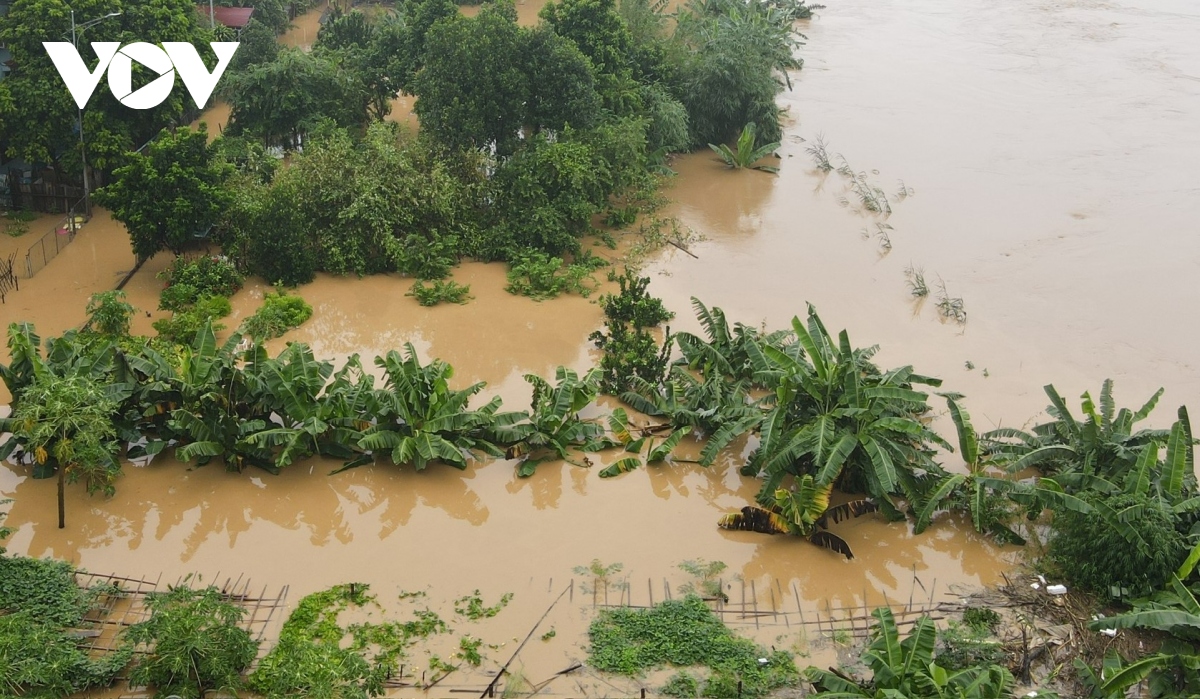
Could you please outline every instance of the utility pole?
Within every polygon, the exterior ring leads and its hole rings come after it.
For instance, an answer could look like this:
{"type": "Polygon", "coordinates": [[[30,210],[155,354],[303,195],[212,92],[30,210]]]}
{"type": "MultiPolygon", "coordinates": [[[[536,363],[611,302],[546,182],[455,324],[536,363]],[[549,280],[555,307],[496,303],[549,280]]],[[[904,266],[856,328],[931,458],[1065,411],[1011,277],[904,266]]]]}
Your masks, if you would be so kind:
{"type": "MultiPolygon", "coordinates": [[[[90,198],[90,185],[88,169],[81,107],[77,107],[78,126],[80,138],[84,193],[85,211],[89,217],[91,213],[90,198]]],[[[73,45],[78,55],[77,30],[74,11],[71,8],[71,36],[73,45]]],[[[82,29],[89,27],[106,19],[120,15],[120,11],[89,21],[78,28],[82,29]]]]}

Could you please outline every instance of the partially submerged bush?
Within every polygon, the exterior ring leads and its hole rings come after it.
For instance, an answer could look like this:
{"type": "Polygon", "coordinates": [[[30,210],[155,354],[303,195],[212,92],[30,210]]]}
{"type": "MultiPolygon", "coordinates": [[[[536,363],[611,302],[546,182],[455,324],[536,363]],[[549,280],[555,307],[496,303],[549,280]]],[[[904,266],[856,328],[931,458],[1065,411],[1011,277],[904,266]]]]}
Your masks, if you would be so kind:
{"type": "Polygon", "coordinates": [[[465,304],[471,298],[469,285],[462,285],[452,281],[434,281],[428,286],[418,279],[405,295],[414,297],[421,306],[429,307],[444,302],[459,304],[465,304]]]}
{"type": "MultiPolygon", "coordinates": [[[[190,345],[195,339],[198,333],[210,322],[229,315],[232,309],[229,299],[222,296],[210,296],[201,298],[194,303],[179,311],[173,313],[171,317],[158,320],[153,323],[153,327],[164,341],[186,345],[190,345]]],[[[213,331],[217,332],[224,328],[223,324],[213,323],[213,331]]]]}
{"type": "Polygon", "coordinates": [[[232,262],[223,257],[205,256],[194,258],[177,257],[168,268],[159,274],[159,278],[165,280],[165,287],[160,296],[160,310],[180,311],[205,297],[220,296],[229,297],[241,288],[244,279],[232,262]]]}
{"type": "Polygon", "coordinates": [[[606,393],[617,395],[631,388],[635,378],[656,384],[664,379],[671,346],[669,330],[662,345],[646,330],[672,318],[674,314],[667,310],[660,299],[650,295],[647,290],[650,281],[649,277],[641,277],[627,267],[623,276],[609,275],[620,283],[619,294],[607,294],[600,300],[605,313],[607,333],[599,330],[588,336],[604,353],[600,366],[603,372],[602,387],[606,393]]]}
{"type": "Polygon", "coordinates": [[[564,293],[577,293],[585,298],[593,291],[594,287],[587,285],[584,280],[590,280],[592,271],[605,263],[593,258],[584,263],[565,264],[562,258],[552,257],[542,252],[533,251],[516,256],[510,264],[506,290],[511,294],[527,296],[539,301],[556,297],[564,293]]]}
{"type": "Polygon", "coordinates": [[[123,291],[115,290],[93,294],[90,298],[86,310],[90,329],[95,332],[114,337],[121,337],[129,334],[131,318],[134,312],[134,307],[126,301],[126,297],[123,291]]]}
{"type": "Polygon", "coordinates": [[[1168,505],[1153,497],[1123,494],[1115,496],[1094,495],[1115,513],[1132,506],[1141,506],[1141,514],[1124,522],[1113,522],[1098,510],[1085,514],[1064,510],[1056,513],[1053,523],[1055,535],[1050,543],[1049,558],[1069,584],[1101,594],[1122,597],[1146,594],[1163,586],[1187,554],[1186,538],[1175,529],[1176,517],[1168,505]],[[1127,539],[1125,533],[1131,533],[1138,539],[1136,544],[1127,539]]]}
{"type": "Polygon", "coordinates": [[[245,333],[257,340],[262,341],[280,337],[289,330],[302,324],[312,316],[313,308],[301,297],[288,295],[284,289],[279,288],[274,292],[265,293],[263,305],[242,325],[245,333]]]}

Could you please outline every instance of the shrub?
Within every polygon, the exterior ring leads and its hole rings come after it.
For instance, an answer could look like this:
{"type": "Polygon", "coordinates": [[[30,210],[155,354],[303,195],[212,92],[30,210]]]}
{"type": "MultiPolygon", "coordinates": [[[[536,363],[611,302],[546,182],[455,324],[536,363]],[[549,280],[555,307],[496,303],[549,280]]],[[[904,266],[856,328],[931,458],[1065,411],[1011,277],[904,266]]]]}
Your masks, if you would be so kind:
{"type": "Polygon", "coordinates": [[[1052,525],[1056,536],[1050,541],[1049,558],[1069,584],[1098,593],[1119,596],[1140,596],[1162,587],[1187,554],[1186,538],[1175,529],[1176,517],[1168,506],[1156,498],[1137,495],[1104,496],[1103,504],[1116,513],[1135,504],[1143,507],[1141,515],[1124,523],[1111,521],[1099,511],[1083,514],[1071,511],[1057,511],[1052,525]],[[1123,534],[1122,529],[1137,537],[1139,543],[1133,544],[1123,534]]]}
{"type": "Polygon", "coordinates": [[[588,261],[582,264],[574,264],[566,265],[561,258],[551,257],[543,252],[531,251],[516,256],[510,265],[506,290],[511,294],[528,296],[538,301],[556,297],[563,293],[577,293],[586,298],[595,288],[586,285],[584,280],[591,279],[591,272],[602,262],[588,261]]]}
{"type": "Polygon", "coordinates": [[[442,302],[447,302],[459,304],[464,304],[471,299],[469,285],[460,285],[453,281],[435,281],[429,286],[418,280],[405,295],[414,297],[419,304],[427,307],[436,305],[442,302]]]}
{"type": "Polygon", "coordinates": [[[313,308],[300,296],[290,296],[280,287],[274,292],[269,292],[265,295],[263,304],[242,326],[243,331],[255,339],[261,341],[280,337],[289,330],[302,324],[312,316],[313,308]]]}
{"type": "MultiPolygon", "coordinates": [[[[173,313],[171,317],[154,321],[153,326],[163,340],[171,343],[188,345],[193,342],[197,334],[207,323],[229,315],[232,309],[228,298],[220,296],[203,297],[186,309],[173,313]]],[[[214,332],[224,329],[224,324],[213,323],[214,332]]]]}
{"type": "Polygon", "coordinates": [[[0,609],[12,612],[28,612],[37,620],[60,627],[77,626],[94,603],[94,595],[76,586],[73,567],[64,561],[42,560],[21,556],[0,556],[0,609]]]}
{"type": "Polygon", "coordinates": [[[618,280],[620,292],[616,294],[606,294],[600,298],[600,304],[604,311],[606,318],[612,321],[630,323],[639,328],[653,327],[673,318],[674,314],[666,309],[661,299],[652,296],[646,291],[650,282],[650,277],[640,277],[631,269],[626,266],[624,276],[616,277],[610,273],[610,280],[618,280]]]}
{"type": "Polygon", "coordinates": [[[241,674],[255,658],[259,644],[238,625],[245,611],[225,600],[218,589],[212,586],[199,590],[180,585],[166,593],[153,593],[146,598],[152,614],[149,620],[131,626],[126,633],[126,638],[134,643],[147,645],[149,652],[136,661],[130,675],[131,684],[156,687],[158,697],[177,695],[189,699],[202,697],[208,690],[237,691],[242,685],[241,674]]]}
{"type": "Polygon", "coordinates": [[[605,353],[600,365],[603,375],[601,384],[604,391],[612,395],[617,395],[632,388],[634,376],[657,385],[665,375],[671,345],[669,329],[662,347],[645,328],[653,327],[672,318],[674,314],[667,310],[660,299],[650,296],[646,291],[651,279],[639,276],[627,267],[623,276],[616,278],[620,286],[619,294],[607,294],[600,300],[606,316],[606,331],[593,332],[589,337],[605,353]]]}
{"type": "Polygon", "coordinates": [[[165,281],[166,285],[160,297],[160,310],[179,311],[205,297],[220,296],[229,297],[241,288],[244,279],[233,264],[224,257],[205,256],[196,258],[176,258],[168,268],[159,274],[159,278],[165,281]],[[178,284],[181,288],[173,290],[178,284]]]}
{"type": "Polygon", "coordinates": [[[93,294],[90,298],[86,310],[89,325],[92,330],[101,334],[116,337],[129,335],[130,323],[134,310],[133,306],[129,304],[123,291],[115,290],[93,294]]]}

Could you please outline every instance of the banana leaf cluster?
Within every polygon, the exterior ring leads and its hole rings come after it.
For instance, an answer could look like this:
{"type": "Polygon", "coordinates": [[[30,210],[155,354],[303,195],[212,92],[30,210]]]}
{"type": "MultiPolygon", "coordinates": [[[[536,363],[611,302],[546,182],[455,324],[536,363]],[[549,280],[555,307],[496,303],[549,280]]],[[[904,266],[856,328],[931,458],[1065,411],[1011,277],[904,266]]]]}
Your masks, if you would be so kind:
{"type": "MultiPolygon", "coordinates": [[[[316,455],[344,460],[342,470],[368,463],[410,464],[419,471],[435,461],[464,469],[470,459],[485,456],[520,459],[519,475],[530,476],[538,463],[548,458],[567,458],[571,449],[593,450],[612,446],[598,421],[581,419],[579,413],[598,393],[599,374],[594,370],[582,377],[561,367],[554,386],[535,376],[526,377],[534,387],[532,411],[502,412],[499,396],[477,407],[471,403],[486,385],[480,382],[459,390],[451,387],[452,367],[439,359],[422,366],[411,344],[373,360],[384,376],[380,387],[355,354],[335,374],[332,362],[317,360],[308,345],[293,342],[273,358],[260,343],[246,346],[238,334],[218,346],[211,325],[202,330],[193,344],[169,356],[146,344],[132,347],[98,335],[72,332],[49,342],[45,358],[40,354],[40,339],[30,325],[12,325],[9,332],[11,364],[0,367],[0,373],[19,407],[22,395],[48,371],[57,375],[86,374],[103,383],[106,394],[117,407],[112,417],[118,437],[129,445],[126,456],[133,459],[155,456],[171,445],[178,459],[203,465],[219,458],[230,471],[255,466],[276,473],[292,463],[316,455]]],[[[18,438],[4,444],[4,456],[25,447],[18,438]]]]}

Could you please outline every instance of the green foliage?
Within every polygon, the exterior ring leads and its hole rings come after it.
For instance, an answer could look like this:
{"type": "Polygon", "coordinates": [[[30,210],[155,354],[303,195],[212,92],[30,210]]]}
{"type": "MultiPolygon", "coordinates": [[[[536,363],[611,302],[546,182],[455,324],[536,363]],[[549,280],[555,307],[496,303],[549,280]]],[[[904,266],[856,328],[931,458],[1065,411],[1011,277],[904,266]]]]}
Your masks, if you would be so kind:
{"type": "Polygon", "coordinates": [[[132,648],[126,647],[98,659],[93,659],[80,647],[79,640],[64,633],[62,628],[27,610],[0,615],[0,696],[63,697],[111,685],[132,656],[132,648]]]}
{"type": "Polygon", "coordinates": [[[75,569],[69,563],[47,559],[42,560],[21,556],[0,556],[0,609],[12,612],[26,612],[35,620],[53,627],[66,628],[79,626],[87,612],[94,606],[95,594],[78,587],[75,580],[75,569]]]}
{"type": "Polygon", "coordinates": [[[343,127],[361,126],[367,122],[369,97],[360,79],[351,66],[324,52],[306,52],[296,48],[284,48],[270,61],[262,62],[226,76],[223,90],[231,105],[231,115],[226,131],[235,136],[245,134],[262,140],[265,144],[293,147],[305,141],[306,137],[323,123],[331,123],[343,127]]]}
{"type": "Polygon", "coordinates": [[[665,696],[676,697],[680,699],[693,699],[701,696],[701,682],[697,677],[685,671],[673,674],[663,686],[659,688],[658,693],[665,696]]]}
{"type": "Polygon", "coordinates": [[[625,408],[615,408],[609,418],[610,429],[614,435],[615,445],[622,446],[625,452],[635,456],[620,458],[599,473],[600,478],[611,478],[644,466],[673,462],[673,452],[677,445],[690,431],[691,427],[683,426],[674,430],[660,442],[656,442],[653,433],[658,430],[651,428],[639,430],[632,429],[625,408]]]}
{"type": "Polygon", "coordinates": [[[580,418],[578,413],[594,401],[599,391],[599,374],[594,368],[581,377],[574,371],[561,366],[556,369],[556,385],[552,385],[540,377],[531,374],[524,377],[533,386],[530,414],[510,414],[516,419],[528,417],[527,421],[509,425],[498,423],[495,432],[497,440],[510,444],[505,453],[505,458],[518,460],[517,473],[519,477],[531,477],[540,463],[556,458],[570,462],[571,450],[594,451],[609,445],[602,439],[603,429],[597,422],[580,418]]]}
{"type": "MultiPolygon", "coordinates": [[[[66,4],[56,0],[14,0],[0,21],[0,43],[9,48],[14,69],[0,84],[0,132],[4,133],[8,155],[29,163],[54,163],[56,168],[78,178],[81,168],[77,122],[78,110],[42,43],[71,40],[71,17],[66,4]]],[[[90,42],[183,42],[204,47],[213,37],[206,19],[202,24],[194,3],[187,0],[164,0],[114,3],[103,0],[80,0],[70,3],[80,26],[117,9],[123,13],[77,30],[78,44],[90,66],[90,42]]],[[[193,104],[186,90],[172,90],[161,104],[148,110],[132,110],[119,103],[106,88],[97,89],[83,114],[89,166],[108,172],[124,163],[129,151],[145,143],[163,128],[187,121],[183,115],[193,104]]],[[[163,204],[170,198],[167,189],[155,189],[145,193],[163,204]]]]}
{"type": "Polygon", "coordinates": [[[228,258],[221,256],[201,256],[193,258],[178,257],[174,259],[169,267],[159,273],[158,278],[164,281],[165,285],[160,297],[159,309],[174,311],[184,310],[204,297],[218,296],[231,297],[242,287],[245,279],[228,258]]]}
{"type": "Polygon", "coordinates": [[[259,341],[263,341],[282,336],[290,329],[298,327],[313,315],[313,308],[301,297],[288,295],[281,286],[273,292],[266,292],[263,305],[249,318],[243,324],[242,329],[245,334],[259,341]]]}
{"type": "Polygon", "coordinates": [[[962,618],[962,623],[976,631],[994,633],[997,629],[1001,621],[1000,615],[992,609],[985,607],[968,607],[963,611],[962,618]]]}
{"type": "Polygon", "coordinates": [[[779,688],[796,684],[800,678],[791,655],[783,651],[768,651],[749,640],[735,636],[698,597],[691,596],[682,600],[668,601],[647,609],[622,609],[602,611],[589,627],[590,664],[598,670],[632,676],[666,665],[681,667],[707,667],[710,672],[701,695],[709,697],[733,697],[738,695],[738,683],[741,682],[743,696],[762,697],[779,688]],[[768,662],[760,665],[759,658],[766,657],[768,662]]]}
{"type": "Polygon", "coordinates": [[[126,301],[125,292],[117,290],[97,293],[91,295],[85,312],[89,318],[85,326],[95,332],[112,337],[120,337],[129,335],[130,323],[135,308],[126,301]]]}
{"type": "Polygon", "coordinates": [[[172,313],[170,317],[157,320],[152,324],[159,337],[165,341],[181,345],[191,345],[205,328],[211,326],[214,331],[223,330],[223,325],[214,323],[215,320],[228,316],[232,311],[229,299],[223,296],[202,296],[192,304],[172,313]]]}
{"type": "Polygon", "coordinates": [[[398,661],[406,647],[416,639],[447,631],[445,624],[432,612],[418,609],[416,621],[404,622],[359,623],[342,626],[337,618],[346,609],[361,609],[374,604],[374,597],[368,594],[366,584],[336,585],[335,587],[304,597],[283,626],[278,644],[264,657],[248,680],[248,687],[269,699],[323,698],[328,699],[361,699],[383,695],[387,678],[398,672],[398,661]]]}
{"type": "Polygon", "coordinates": [[[666,309],[661,299],[651,296],[647,291],[650,281],[650,277],[640,277],[633,269],[626,267],[623,275],[615,279],[619,285],[619,294],[604,294],[600,299],[600,304],[607,319],[614,322],[629,323],[639,328],[654,327],[673,318],[675,314],[666,309]]]}
{"type": "Polygon", "coordinates": [[[494,142],[502,154],[512,152],[518,129],[524,124],[525,105],[528,93],[528,79],[522,67],[522,33],[512,18],[507,17],[495,2],[487,6],[473,19],[456,16],[433,25],[425,37],[424,68],[416,74],[413,93],[418,97],[415,107],[423,129],[446,146],[459,149],[483,148],[494,142]]]}
{"type": "Polygon", "coordinates": [[[719,598],[728,602],[728,598],[721,586],[720,574],[725,571],[727,567],[725,563],[720,561],[706,561],[702,559],[684,561],[677,566],[694,579],[680,586],[679,593],[685,595],[695,595],[707,598],[719,598]]]}
{"type": "Polygon", "coordinates": [[[494,617],[507,606],[513,597],[513,593],[504,593],[496,604],[491,606],[485,606],[478,588],[471,594],[455,600],[454,607],[456,613],[473,621],[494,617]]]}
{"type": "Polygon", "coordinates": [[[654,384],[663,380],[672,343],[668,328],[662,347],[646,329],[671,319],[675,315],[666,310],[661,300],[649,295],[647,288],[651,279],[640,276],[627,267],[623,276],[617,278],[621,289],[617,295],[607,294],[600,301],[605,313],[607,332],[597,331],[588,337],[605,353],[601,361],[602,387],[607,394],[618,395],[632,387],[634,380],[640,380],[654,384]]]}
{"type": "Polygon", "coordinates": [[[947,404],[958,435],[959,452],[967,467],[968,474],[934,474],[918,480],[918,485],[912,489],[916,494],[912,499],[912,509],[916,514],[914,533],[920,533],[928,527],[936,510],[943,506],[969,514],[976,532],[991,535],[1001,543],[1024,544],[1024,539],[1008,526],[1013,516],[1011,504],[1005,496],[1019,487],[1011,481],[989,475],[987,470],[992,463],[980,446],[982,440],[973,427],[968,413],[953,397],[947,397],[947,404]]]}
{"type": "Polygon", "coordinates": [[[609,168],[599,162],[600,157],[593,147],[577,140],[548,140],[544,134],[537,134],[516,154],[500,163],[492,181],[496,200],[491,212],[494,225],[487,238],[477,243],[472,254],[483,259],[505,259],[516,264],[527,256],[542,253],[553,256],[579,250],[578,238],[588,230],[592,216],[602,210],[612,186],[606,181],[609,168]]]}
{"type": "Polygon", "coordinates": [[[907,637],[901,640],[892,611],[885,607],[872,612],[877,621],[872,631],[872,641],[860,658],[872,672],[870,680],[859,680],[840,672],[809,667],[805,674],[816,692],[812,697],[832,699],[870,698],[895,696],[910,699],[998,699],[1010,696],[1016,682],[1007,669],[995,664],[978,664],[957,671],[946,668],[934,655],[937,633],[933,620],[925,615],[918,619],[907,637]]]}
{"type": "Polygon", "coordinates": [[[358,275],[396,271],[423,279],[444,278],[460,255],[461,239],[474,228],[473,178],[481,177],[466,161],[443,160],[422,143],[403,139],[393,125],[375,124],[358,143],[345,135],[311,141],[269,185],[247,186],[227,217],[224,247],[250,272],[289,286],[310,282],[316,271],[358,275]]]}
{"type": "Polygon", "coordinates": [[[461,390],[451,389],[448,383],[454,368],[438,359],[421,366],[414,346],[406,343],[404,356],[393,350],[383,357],[377,357],[375,363],[385,372],[386,386],[377,395],[379,410],[375,415],[377,423],[366,428],[357,443],[360,448],[370,451],[374,459],[386,454],[394,464],[411,464],[419,471],[435,460],[465,470],[467,456],[478,451],[494,456],[503,454],[491,440],[501,401],[497,396],[477,410],[468,408],[469,400],[485,386],[481,381],[461,390]]]}
{"type": "Polygon", "coordinates": [[[190,699],[202,697],[211,690],[236,692],[242,685],[241,674],[255,658],[259,644],[239,625],[245,611],[225,599],[216,587],[193,589],[184,585],[163,593],[152,593],[145,601],[151,612],[150,619],[131,626],[125,633],[126,639],[147,649],[147,654],[138,658],[130,673],[131,683],[157,688],[156,697],[177,695],[190,699]]]}
{"type": "MultiPolygon", "coordinates": [[[[993,636],[993,631],[985,625],[977,626],[969,623],[965,612],[962,625],[951,621],[947,628],[939,636],[939,645],[937,653],[937,661],[940,666],[948,670],[964,670],[974,667],[995,665],[1003,667],[1008,664],[1008,655],[1000,641],[993,636]]],[[[986,609],[967,609],[968,612],[991,611],[986,609]]]]}
{"type": "Polygon", "coordinates": [[[585,280],[592,279],[593,266],[580,264],[565,264],[561,258],[553,257],[541,252],[531,251],[516,256],[510,264],[506,289],[510,293],[529,297],[537,301],[553,298],[564,293],[576,293],[586,298],[595,288],[585,284],[585,280]]]}
{"type": "MultiPolygon", "coordinates": [[[[274,61],[281,49],[275,35],[277,33],[262,20],[262,7],[255,7],[254,15],[238,35],[239,46],[230,64],[228,71],[231,75],[251,69],[256,66],[274,61]]],[[[261,5],[267,3],[255,3],[261,5]]]]}
{"type": "Polygon", "coordinates": [[[59,484],[59,528],[65,526],[63,485],[83,478],[89,493],[103,492],[110,497],[115,491],[114,482],[121,472],[116,456],[116,430],[112,422],[117,405],[101,381],[91,374],[75,371],[62,376],[53,373],[38,359],[37,378],[20,393],[20,400],[11,418],[0,420],[0,429],[14,432],[8,444],[0,447],[0,457],[6,456],[18,447],[34,461],[34,478],[48,478],[57,474],[59,484]]]}
{"type": "Polygon", "coordinates": [[[444,302],[459,304],[465,304],[472,298],[469,285],[461,285],[451,280],[447,281],[437,280],[426,286],[422,281],[417,280],[406,295],[414,297],[421,306],[429,307],[444,302]]]}
{"type": "Polygon", "coordinates": [[[733,169],[752,168],[774,173],[778,172],[778,168],[764,165],[756,166],[754,164],[771,154],[781,145],[778,141],[756,146],[756,128],[754,123],[748,123],[742,130],[737,142],[736,150],[731,149],[725,144],[715,145],[709,142],[708,147],[713,150],[728,167],[733,169]]]}
{"type": "Polygon", "coordinates": [[[779,141],[782,133],[775,97],[782,87],[774,75],[801,66],[792,55],[799,44],[789,15],[764,2],[743,3],[736,0],[692,0],[680,10],[675,37],[684,50],[679,67],[679,99],[687,109],[693,144],[722,143],[731,139],[748,123],[755,123],[758,135],[766,142],[779,141]]]}
{"type": "Polygon", "coordinates": [[[474,667],[477,667],[481,665],[483,658],[479,651],[483,643],[482,639],[465,636],[460,638],[458,656],[465,662],[474,667]]]}
{"type": "Polygon", "coordinates": [[[1176,528],[1176,517],[1167,505],[1141,494],[1121,494],[1114,496],[1095,495],[1084,498],[1093,506],[1100,504],[1104,507],[1085,514],[1066,510],[1057,512],[1052,523],[1055,535],[1050,544],[1049,557],[1070,584],[1102,594],[1142,596],[1163,586],[1187,553],[1186,539],[1176,528]],[[1128,530],[1132,530],[1136,543],[1127,538],[1128,530]],[[1117,520],[1109,516],[1107,510],[1116,513],[1117,520]]]}
{"type": "Polygon", "coordinates": [[[1112,394],[1113,382],[1107,379],[1101,388],[1099,411],[1088,391],[1081,398],[1083,417],[1077,420],[1052,384],[1043,387],[1051,403],[1047,410],[1053,420],[1037,425],[1029,432],[1006,428],[983,435],[987,451],[1005,462],[1012,472],[1035,467],[1043,474],[1078,473],[1087,476],[1098,476],[1111,480],[1121,480],[1134,466],[1142,450],[1150,443],[1165,441],[1170,435],[1169,431],[1153,429],[1133,429],[1150,415],[1164,391],[1160,389],[1136,412],[1126,408],[1116,410],[1112,394]]]}
{"type": "Polygon", "coordinates": [[[216,160],[204,129],[179,128],[173,131],[166,130],[147,147],[145,153],[129,153],[126,164],[114,171],[113,182],[95,193],[97,202],[109,208],[114,218],[126,226],[131,238],[133,250],[139,259],[147,259],[164,248],[178,254],[199,236],[205,234],[228,202],[229,196],[222,184],[228,173],[226,167],[216,160]]]}

